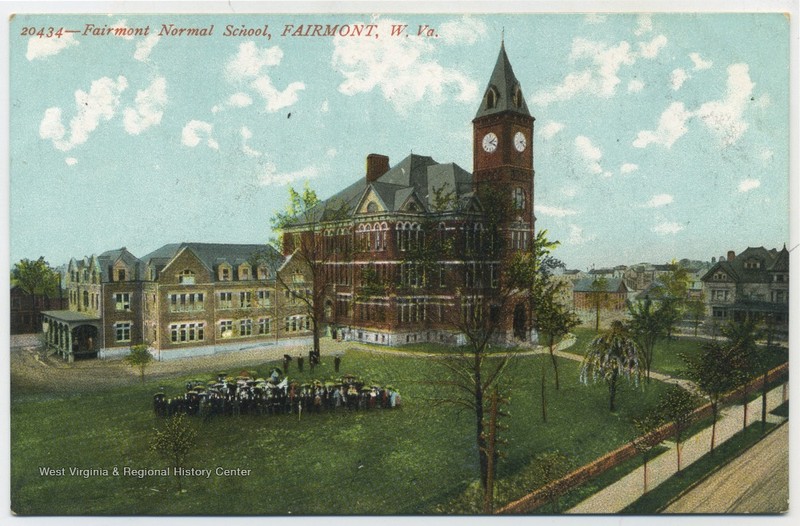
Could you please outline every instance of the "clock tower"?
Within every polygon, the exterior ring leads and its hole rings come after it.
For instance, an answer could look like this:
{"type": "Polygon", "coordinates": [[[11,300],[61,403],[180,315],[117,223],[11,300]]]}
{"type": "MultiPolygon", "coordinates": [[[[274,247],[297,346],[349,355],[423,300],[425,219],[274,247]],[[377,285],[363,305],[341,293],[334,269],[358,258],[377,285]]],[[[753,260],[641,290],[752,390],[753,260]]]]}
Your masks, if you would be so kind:
{"type": "Polygon", "coordinates": [[[515,76],[502,42],[501,49],[477,113],[473,121],[473,174],[476,191],[480,194],[490,188],[502,192],[507,191],[513,207],[512,220],[517,228],[533,232],[535,219],[533,211],[534,192],[533,145],[534,117],[530,114],[519,82],[515,76]]]}

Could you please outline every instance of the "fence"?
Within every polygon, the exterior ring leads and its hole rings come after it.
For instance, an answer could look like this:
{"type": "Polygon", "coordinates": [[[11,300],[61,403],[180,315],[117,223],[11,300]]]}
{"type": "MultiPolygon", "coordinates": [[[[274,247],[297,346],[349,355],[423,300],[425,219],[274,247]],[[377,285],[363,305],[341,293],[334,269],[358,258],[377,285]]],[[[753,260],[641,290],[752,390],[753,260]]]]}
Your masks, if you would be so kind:
{"type": "MultiPolygon", "coordinates": [[[[560,495],[588,481],[638,454],[636,447],[632,443],[628,443],[588,464],[576,469],[560,479],[556,480],[497,510],[496,514],[508,514],[527,513],[550,501],[554,495],[560,495]]],[[[668,423],[651,432],[646,440],[651,443],[659,443],[674,434],[674,427],[673,423],[668,423]]],[[[772,382],[788,373],[788,362],[769,371],[767,375],[767,384],[772,382]]],[[[695,410],[692,415],[693,422],[703,419],[711,415],[712,411],[711,403],[707,403],[695,410]]],[[[731,402],[742,396],[746,387],[742,386],[722,397],[720,404],[731,402]]],[[[763,376],[754,379],[747,384],[747,392],[752,393],[762,385],[763,376]]]]}

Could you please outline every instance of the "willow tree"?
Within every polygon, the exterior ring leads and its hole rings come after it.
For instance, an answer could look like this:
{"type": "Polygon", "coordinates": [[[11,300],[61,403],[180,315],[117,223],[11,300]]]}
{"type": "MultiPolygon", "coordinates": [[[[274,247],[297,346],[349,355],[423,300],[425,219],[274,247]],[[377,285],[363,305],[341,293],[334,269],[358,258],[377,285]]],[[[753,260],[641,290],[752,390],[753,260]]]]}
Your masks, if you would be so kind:
{"type": "Polygon", "coordinates": [[[633,380],[637,385],[641,375],[640,370],[641,355],[638,345],[620,321],[614,321],[609,329],[605,331],[595,338],[587,345],[586,353],[581,366],[580,377],[582,383],[587,384],[590,377],[594,383],[602,379],[607,385],[609,392],[609,406],[611,412],[615,411],[615,400],[620,379],[633,380]]]}

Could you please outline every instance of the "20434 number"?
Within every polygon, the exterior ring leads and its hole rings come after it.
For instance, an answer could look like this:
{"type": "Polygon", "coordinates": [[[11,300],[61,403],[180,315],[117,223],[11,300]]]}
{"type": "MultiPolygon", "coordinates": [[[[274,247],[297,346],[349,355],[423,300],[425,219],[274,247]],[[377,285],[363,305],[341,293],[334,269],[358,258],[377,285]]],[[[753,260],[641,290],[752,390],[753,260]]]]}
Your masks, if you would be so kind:
{"type": "Polygon", "coordinates": [[[32,26],[28,27],[23,27],[21,31],[21,36],[26,36],[44,38],[61,38],[64,33],[63,27],[56,28],[52,27],[35,27],[32,26]]]}

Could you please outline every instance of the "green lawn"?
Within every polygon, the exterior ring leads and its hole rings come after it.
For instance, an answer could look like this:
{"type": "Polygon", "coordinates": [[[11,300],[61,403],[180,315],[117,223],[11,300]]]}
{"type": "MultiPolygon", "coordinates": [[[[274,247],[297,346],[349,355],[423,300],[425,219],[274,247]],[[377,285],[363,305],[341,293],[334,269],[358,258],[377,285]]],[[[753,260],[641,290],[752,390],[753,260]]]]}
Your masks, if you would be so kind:
{"type": "MultiPolygon", "coordinates": [[[[688,337],[673,337],[671,340],[663,339],[658,341],[654,349],[652,371],[678,378],[686,378],[686,365],[684,360],[681,356],[695,357],[699,355],[702,344],[711,340],[688,337]]],[[[573,331],[577,339],[576,343],[566,351],[583,356],[585,348],[597,334],[592,328],[578,328],[573,331]]],[[[788,361],[788,350],[784,348],[776,348],[767,354],[768,369],[770,369],[788,361]]]]}
{"type": "MultiPolygon", "coordinates": [[[[162,468],[164,463],[147,448],[153,427],[161,423],[151,412],[151,394],[161,385],[174,394],[182,392],[185,375],[97,392],[87,391],[65,396],[14,391],[12,395],[11,466],[12,509],[19,514],[77,515],[82,514],[233,514],[405,514],[473,511],[469,506],[457,504],[477,477],[474,416],[453,406],[433,404],[444,388],[429,382],[443,375],[435,360],[347,351],[341,373],[350,372],[372,382],[394,385],[403,395],[402,409],[380,410],[284,416],[217,417],[209,422],[191,421],[200,434],[190,466],[198,468],[252,469],[250,476],[187,479],[184,494],[176,495],[173,480],[157,477],[94,476],[89,478],[40,475],[39,468],[162,468]]],[[[562,387],[558,394],[552,387],[552,370],[548,369],[548,423],[540,422],[539,374],[543,356],[519,358],[509,366],[505,388],[512,394],[499,474],[500,505],[535,489],[532,460],[540,452],[559,449],[576,468],[627,442],[633,434],[631,419],[653,405],[665,386],[655,382],[646,391],[624,383],[618,394],[618,412],[609,414],[606,386],[602,384],[583,386],[578,381],[578,362],[559,360],[562,387]]],[[[332,364],[323,364],[314,371],[317,378],[333,377],[332,364]]],[[[256,364],[243,368],[264,374],[272,364],[256,364]]],[[[312,377],[307,367],[301,376],[293,368],[291,376],[302,381],[312,377]]]]}

